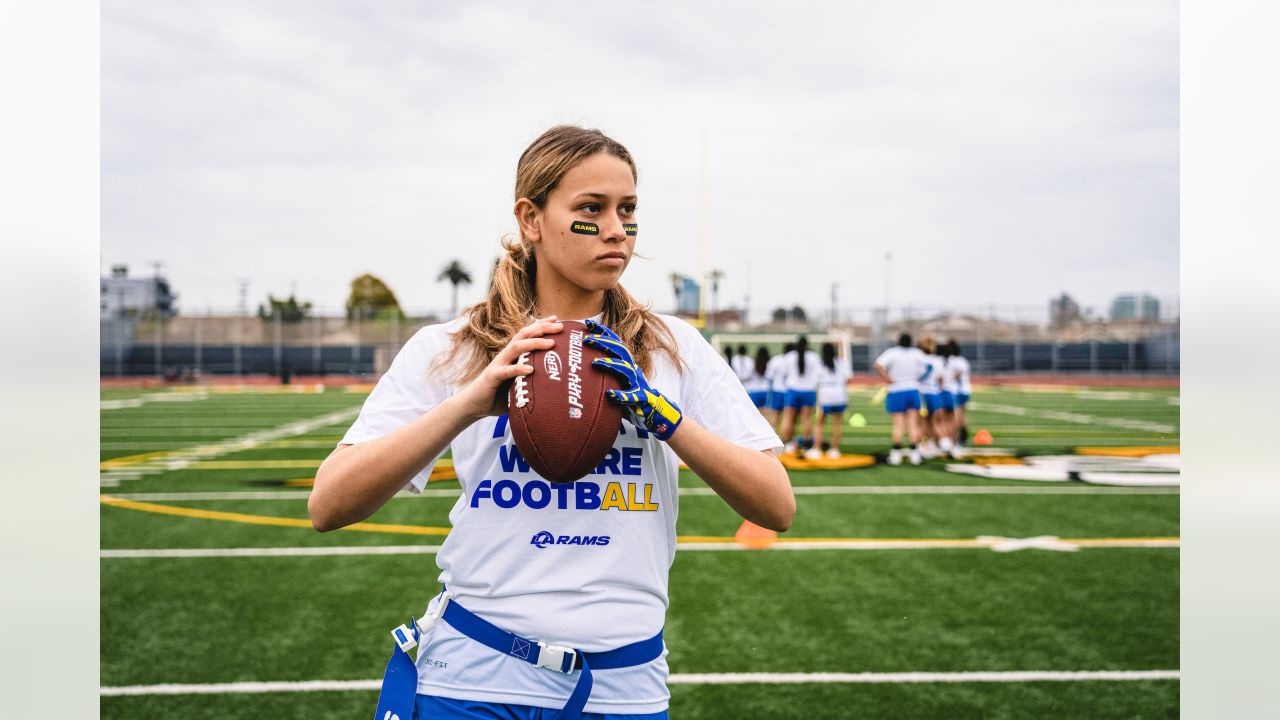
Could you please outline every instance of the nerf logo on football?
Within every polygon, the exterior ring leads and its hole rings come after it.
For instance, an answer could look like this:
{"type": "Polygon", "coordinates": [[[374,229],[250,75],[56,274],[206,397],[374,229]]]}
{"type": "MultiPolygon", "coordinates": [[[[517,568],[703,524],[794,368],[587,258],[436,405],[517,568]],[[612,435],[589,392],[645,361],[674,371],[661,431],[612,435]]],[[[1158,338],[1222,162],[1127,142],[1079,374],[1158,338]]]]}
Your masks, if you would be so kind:
{"type": "Polygon", "coordinates": [[[554,536],[547,531],[540,531],[532,537],[530,543],[541,550],[550,545],[581,545],[604,546],[609,544],[611,536],[569,535],[554,536]]]}
{"type": "Polygon", "coordinates": [[[561,366],[561,361],[559,355],[554,351],[548,351],[544,356],[544,368],[549,378],[557,381],[561,380],[560,374],[561,366]]]}

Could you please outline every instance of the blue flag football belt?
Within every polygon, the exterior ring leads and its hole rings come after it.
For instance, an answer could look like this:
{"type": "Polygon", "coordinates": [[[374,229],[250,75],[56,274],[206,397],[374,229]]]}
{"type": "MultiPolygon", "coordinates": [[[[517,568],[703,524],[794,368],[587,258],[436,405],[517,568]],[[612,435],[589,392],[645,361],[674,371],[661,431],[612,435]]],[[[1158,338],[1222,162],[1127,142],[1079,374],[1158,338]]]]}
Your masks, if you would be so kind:
{"type": "Polygon", "coordinates": [[[465,636],[496,651],[548,670],[569,674],[580,670],[581,674],[566,704],[555,720],[579,720],[593,686],[592,668],[599,670],[624,668],[647,663],[661,657],[664,647],[661,629],[654,637],[609,651],[588,653],[569,647],[541,642],[505,631],[453,602],[446,590],[432,615],[397,627],[392,633],[395,644],[386,669],[374,720],[415,720],[418,673],[416,664],[408,652],[417,647],[438,620],[442,619],[465,636]]]}

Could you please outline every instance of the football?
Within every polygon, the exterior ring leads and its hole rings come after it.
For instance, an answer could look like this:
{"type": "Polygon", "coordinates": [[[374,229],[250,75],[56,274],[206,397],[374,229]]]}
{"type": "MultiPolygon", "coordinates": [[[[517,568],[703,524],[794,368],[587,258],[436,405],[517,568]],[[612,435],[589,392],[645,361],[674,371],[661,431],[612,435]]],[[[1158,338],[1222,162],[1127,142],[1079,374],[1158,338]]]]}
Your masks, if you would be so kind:
{"type": "Polygon", "coordinates": [[[605,355],[599,350],[584,344],[583,339],[589,332],[581,321],[562,321],[563,331],[547,337],[556,341],[553,348],[525,353],[516,361],[533,367],[533,373],[516,377],[508,392],[509,423],[516,446],[532,469],[548,481],[560,483],[574,482],[595,468],[606,456],[618,436],[622,417],[621,407],[604,396],[607,389],[622,389],[621,380],[608,371],[592,366],[592,361],[605,355]]]}

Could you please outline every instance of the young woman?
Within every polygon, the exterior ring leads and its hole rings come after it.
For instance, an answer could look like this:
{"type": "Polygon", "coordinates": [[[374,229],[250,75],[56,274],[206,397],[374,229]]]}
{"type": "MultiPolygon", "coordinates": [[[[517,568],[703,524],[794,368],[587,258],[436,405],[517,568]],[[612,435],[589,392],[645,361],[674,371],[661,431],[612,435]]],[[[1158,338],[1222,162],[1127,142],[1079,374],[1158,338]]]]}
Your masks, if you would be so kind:
{"type": "Polygon", "coordinates": [[[852,374],[851,369],[838,358],[835,345],[827,341],[821,348],[821,365],[818,369],[817,403],[820,409],[820,414],[817,420],[814,436],[822,451],[829,458],[839,458],[843,423],[842,418],[847,407],[848,397],[847,383],[852,374]],[[824,424],[829,417],[832,421],[831,443],[823,442],[824,424]]]}
{"type": "Polygon", "coordinates": [[[929,367],[924,354],[912,345],[912,337],[904,332],[899,338],[898,345],[885,350],[875,361],[874,370],[887,386],[888,393],[885,399],[885,407],[892,420],[892,439],[893,447],[887,459],[889,465],[900,465],[902,458],[902,440],[905,432],[910,442],[910,460],[913,465],[919,465],[922,459],[918,448],[921,420],[919,413],[921,402],[919,383],[927,375],[929,367]]]}
{"type": "MultiPolygon", "coordinates": [[[[758,347],[754,360],[747,376],[743,381],[743,385],[750,398],[762,415],[767,419],[766,408],[769,392],[769,382],[767,376],[767,370],[771,358],[766,347],[762,345],[758,347]]],[[[739,350],[746,350],[740,346],[739,350]]],[[[740,354],[745,356],[745,352],[740,354]]]]}
{"type": "Polygon", "coordinates": [[[737,346],[736,354],[731,362],[731,365],[737,377],[745,384],[751,378],[754,365],[754,361],[748,353],[745,345],[741,344],[737,346]]]}
{"type": "Polygon", "coordinates": [[[920,390],[924,404],[926,416],[923,423],[924,444],[921,449],[923,457],[928,458],[936,457],[939,453],[939,447],[945,434],[945,422],[942,412],[941,379],[944,372],[942,359],[937,353],[937,344],[932,336],[922,336],[919,341],[917,347],[925,356],[928,367],[920,382],[920,390]]]}
{"type": "Polygon", "coordinates": [[[944,342],[938,346],[938,354],[942,361],[942,373],[940,379],[941,414],[943,422],[940,432],[944,433],[939,441],[942,451],[957,459],[962,456],[956,439],[957,431],[955,408],[955,399],[958,392],[958,384],[955,367],[953,363],[953,352],[951,344],[944,342]]]}
{"type": "Polygon", "coordinates": [[[958,447],[967,442],[968,438],[966,407],[969,402],[972,392],[971,379],[971,367],[968,359],[963,356],[960,346],[953,338],[948,341],[951,352],[949,363],[957,382],[957,391],[955,395],[955,423],[957,428],[956,437],[958,447]]]}
{"type": "Polygon", "coordinates": [[[820,359],[816,353],[808,349],[808,339],[802,335],[798,339],[794,350],[785,354],[782,366],[783,384],[786,390],[785,401],[786,408],[781,435],[785,444],[784,452],[794,451],[809,459],[819,459],[821,455],[814,446],[812,431],[814,411],[817,401],[817,382],[820,359]],[[797,424],[800,429],[796,437],[797,424]]]}
{"type": "Polygon", "coordinates": [[[781,354],[772,357],[768,362],[765,374],[769,385],[769,391],[766,416],[772,427],[780,431],[785,408],[786,393],[785,382],[785,357],[795,349],[794,343],[785,343],[781,354]]]}
{"type": "Polygon", "coordinates": [[[376,718],[535,718],[559,709],[558,718],[665,718],[668,701],[666,652],[661,637],[668,597],[668,572],[675,555],[678,464],[682,460],[746,520],[779,531],[788,529],[796,508],[786,473],[776,457],[781,442],[753,407],[731,369],[693,327],[672,317],[652,314],[618,283],[635,247],[636,167],[627,149],[598,131],[560,125],[546,132],[524,151],[517,164],[514,211],[519,239],[508,239],[486,299],[449,323],[423,328],[411,338],[379,381],[344,440],[319,468],[307,511],[319,531],[335,530],[370,516],[401,490],[421,491],[436,460],[450,447],[463,493],[449,514],[453,528],[435,558],[444,591],[430,602],[425,619],[398,628],[376,718]],[[562,319],[590,319],[586,343],[604,350],[614,362],[581,371],[617,371],[626,390],[608,396],[623,405],[625,421],[611,453],[624,458],[570,485],[551,485],[519,462],[505,414],[507,381],[535,370],[516,361],[525,352],[552,347],[562,319]],[[635,484],[643,503],[612,504],[620,484],[635,484]],[[407,655],[416,645],[417,663],[407,655]]]}

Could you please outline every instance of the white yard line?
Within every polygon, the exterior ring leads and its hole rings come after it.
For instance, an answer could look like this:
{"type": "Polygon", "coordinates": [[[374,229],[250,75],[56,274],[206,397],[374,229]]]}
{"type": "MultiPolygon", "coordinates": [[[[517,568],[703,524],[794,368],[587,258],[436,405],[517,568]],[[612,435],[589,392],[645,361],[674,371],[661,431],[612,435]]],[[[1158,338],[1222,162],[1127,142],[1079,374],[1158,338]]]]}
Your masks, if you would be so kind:
{"type": "MultiPolygon", "coordinates": [[[[971,539],[914,539],[892,540],[867,539],[796,541],[784,541],[759,549],[784,551],[823,550],[922,550],[945,549],[988,549],[1000,552],[1023,549],[1041,549],[1060,550],[1070,546],[1074,548],[1180,548],[1180,540],[1159,538],[1129,538],[1066,540],[1047,538],[1012,539],[996,536],[985,536],[971,539]]],[[[383,546],[280,547],[157,549],[120,549],[100,551],[100,559],[140,559],[258,557],[347,556],[374,555],[412,555],[435,554],[441,549],[439,545],[383,546]]],[[[757,550],[734,542],[679,542],[677,551],[742,551],[757,550]]]]}
{"type": "Polygon", "coordinates": [[[356,406],[268,428],[252,428],[254,432],[204,445],[199,445],[167,452],[159,456],[103,471],[99,484],[104,487],[118,486],[122,480],[137,478],[137,473],[152,474],[183,467],[192,461],[208,459],[238,451],[253,448],[268,442],[308,433],[322,427],[347,423],[359,413],[360,407],[356,406]]]}
{"type": "Polygon", "coordinates": [[[975,401],[970,403],[970,408],[976,411],[986,411],[1028,417],[1061,421],[1087,425],[1101,425],[1161,433],[1172,433],[1177,431],[1174,425],[1127,418],[1099,417],[1078,413],[1048,410],[1036,410],[1018,406],[975,401]]]}
{"type": "MultiPolygon", "coordinates": [[[[676,685],[745,684],[858,684],[1059,682],[1180,680],[1180,670],[1136,670],[1132,671],[1018,671],[843,673],[835,672],[811,673],[720,673],[670,674],[667,683],[676,685]]],[[[364,680],[332,680],[143,685],[100,687],[100,696],[181,695],[202,694],[247,694],[349,691],[375,691],[381,688],[381,679],[364,680]]]]}
{"type": "MultiPolygon", "coordinates": [[[[791,489],[798,495],[1178,495],[1179,487],[1109,487],[1068,485],[1064,486],[796,486],[791,489]]],[[[129,500],[155,502],[263,500],[306,500],[310,495],[310,490],[281,490],[277,491],[234,491],[139,493],[111,493],[110,497],[129,500]]],[[[401,493],[395,497],[402,499],[423,498],[456,498],[462,493],[457,489],[428,489],[419,494],[401,493]]],[[[711,488],[689,487],[679,489],[680,496],[716,496],[711,488]]]]}

